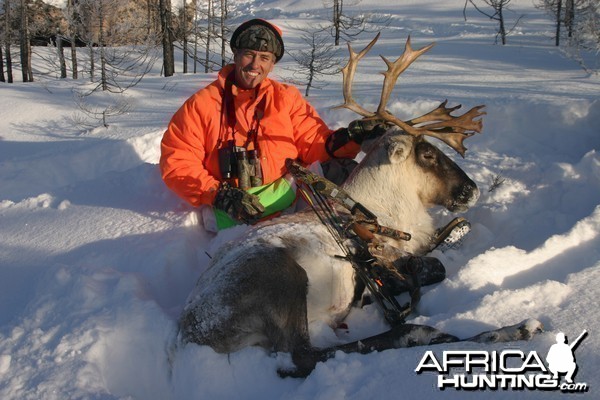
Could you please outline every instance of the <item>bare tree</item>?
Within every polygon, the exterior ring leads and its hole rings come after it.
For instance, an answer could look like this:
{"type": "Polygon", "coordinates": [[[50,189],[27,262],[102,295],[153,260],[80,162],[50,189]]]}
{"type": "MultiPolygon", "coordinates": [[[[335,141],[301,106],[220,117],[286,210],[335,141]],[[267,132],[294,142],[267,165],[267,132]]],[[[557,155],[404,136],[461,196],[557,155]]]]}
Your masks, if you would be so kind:
{"type": "Polygon", "coordinates": [[[565,7],[564,23],[567,29],[569,38],[573,37],[573,31],[575,23],[575,18],[576,0],[566,0],[565,7]]]}
{"type": "Polygon", "coordinates": [[[131,110],[131,103],[124,95],[112,96],[102,96],[98,99],[94,99],[94,102],[89,101],[89,94],[77,92],[75,94],[75,102],[78,108],[86,117],[73,116],[73,121],[80,125],[88,127],[96,127],[99,123],[107,129],[109,126],[109,118],[125,114],[131,110]]]}
{"type": "Polygon", "coordinates": [[[577,6],[574,11],[573,28],[572,37],[569,38],[568,45],[566,51],[569,56],[577,61],[587,72],[596,73],[600,72],[600,60],[597,55],[600,54],[600,5],[597,0],[582,0],[576,4],[577,6]]]}
{"type": "MultiPolygon", "coordinates": [[[[86,26],[93,28],[85,36],[90,46],[90,62],[99,61],[100,76],[97,78],[95,74],[91,74],[91,81],[97,84],[91,91],[101,90],[116,93],[122,93],[139,83],[142,78],[148,73],[158,57],[157,41],[154,35],[147,36],[143,25],[140,29],[140,35],[136,36],[128,22],[118,19],[123,16],[113,11],[119,9],[126,4],[125,0],[80,0],[80,11],[86,26]]],[[[145,10],[138,10],[142,21],[145,10]]]]}
{"type": "Polygon", "coordinates": [[[300,76],[302,84],[306,84],[305,96],[309,96],[309,92],[312,87],[318,88],[319,77],[322,75],[334,75],[338,73],[341,60],[338,56],[333,44],[330,43],[330,37],[327,32],[329,28],[320,26],[312,30],[304,30],[301,39],[306,45],[295,51],[289,52],[290,55],[302,68],[294,68],[294,76],[300,76]]]}
{"type": "Polygon", "coordinates": [[[205,73],[208,73],[210,70],[210,50],[212,38],[212,34],[214,29],[214,7],[213,0],[207,0],[207,19],[206,42],[205,65],[205,73]]]}
{"type": "Polygon", "coordinates": [[[173,32],[171,10],[171,0],[159,0],[160,14],[162,33],[163,61],[163,72],[165,77],[171,77],[174,73],[174,59],[173,32]]]}
{"type": "MultiPolygon", "coordinates": [[[[88,73],[91,81],[94,82],[96,75],[96,51],[99,40],[99,33],[101,25],[99,13],[100,1],[88,0],[69,0],[71,5],[71,9],[67,8],[67,21],[72,43],[78,39],[86,45],[88,55],[87,66],[81,66],[81,73],[88,73]]],[[[80,68],[77,59],[77,51],[72,47],[71,54],[72,72],[74,80],[79,77],[80,68]]]]}
{"type": "Polygon", "coordinates": [[[193,2],[193,32],[194,41],[193,46],[193,62],[194,60],[193,69],[193,74],[197,73],[198,53],[199,28],[199,19],[198,0],[192,0],[193,2]]]}
{"type": "MultiPolygon", "coordinates": [[[[338,46],[340,42],[341,36],[345,36],[348,39],[356,36],[365,30],[365,15],[357,16],[351,16],[345,13],[344,12],[344,0],[331,0],[330,6],[332,10],[332,35],[334,39],[335,46],[338,46]]],[[[354,4],[358,4],[359,0],[356,0],[354,4]]]]}
{"type": "MultiPolygon", "coordinates": [[[[5,72],[4,67],[4,63],[2,47],[2,43],[0,41],[0,82],[6,82],[5,72]]],[[[5,27],[4,26],[0,26],[0,38],[4,36],[3,33],[5,27]]]]}
{"type": "Polygon", "coordinates": [[[548,14],[552,16],[555,24],[555,45],[558,46],[560,45],[561,28],[563,20],[562,16],[563,12],[563,0],[539,0],[535,5],[537,8],[545,10],[548,14]]]}
{"type": "Polygon", "coordinates": [[[0,82],[6,82],[5,74],[4,69],[4,63],[2,51],[2,46],[0,46],[0,82]]]}
{"type": "Polygon", "coordinates": [[[13,83],[12,62],[11,48],[12,40],[12,32],[11,23],[12,19],[11,6],[11,0],[4,0],[4,20],[5,24],[4,28],[4,35],[5,55],[6,61],[7,83],[13,83]]]}
{"type": "Polygon", "coordinates": [[[159,9],[158,0],[146,0],[146,36],[151,36],[152,34],[160,31],[160,26],[159,9]]]}
{"type": "Polygon", "coordinates": [[[558,46],[560,45],[560,33],[562,22],[562,0],[555,0],[556,6],[556,14],[555,18],[556,24],[555,22],[556,30],[555,41],[555,45],[558,46]]]}
{"type": "Polygon", "coordinates": [[[556,46],[560,46],[561,32],[561,27],[564,26],[567,32],[567,37],[570,39],[576,35],[575,30],[577,25],[580,21],[585,19],[585,15],[579,18],[579,13],[585,9],[589,9],[588,5],[595,4],[587,0],[540,0],[534,5],[538,8],[546,11],[555,21],[555,42],[556,46]]]}
{"type": "Polygon", "coordinates": [[[100,85],[103,91],[108,90],[107,69],[106,45],[105,38],[105,22],[106,14],[108,11],[105,5],[103,0],[99,0],[98,3],[97,14],[99,30],[99,35],[98,39],[100,52],[100,67],[101,71],[100,85]]]}
{"type": "Polygon", "coordinates": [[[197,73],[198,64],[204,66],[204,72],[208,73],[211,69],[213,52],[212,51],[213,43],[218,35],[215,23],[215,9],[214,0],[208,0],[204,1],[192,0],[191,10],[193,14],[190,20],[192,27],[190,31],[190,36],[193,42],[193,49],[188,53],[188,57],[193,58],[193,72],[197,73]],[[204,52],[202,56],[200,53],[203,48],[204,52]]]}
{"type": "Polygon", "coordinates": [[[78,0],[83,23],[89,29],[85,37],[95,45],[91,46],[91,60],[97,60],[99,64],[99,74],[92,75],[91,79],[95,84],[92,89],[75,93],[76,104],[83,113],[96,124],[100,123],[107,128],[109,118],[128,112],[131,107],[131,102],[126,96],[126,91],[138,84],[150,70],[156,61],[160,53],[158,36],[148,33],[147,27],[143,25],[136,27],[133,31],[129,19],[144,21],[147,10],[139,8],[130,12],[138,13],[123,19],[124,8],[127,4],[126,0],[78,0]]]}
{"type": "Polygon", "coordinates": [[[506,181],[506,177],[505,179],[501,174],[496,174],[492,176],[492,179],[489,187],[488,192],[493,192],[503,185],[506,181]]]}
{"type": "Polygon", "coordinates": [[[195,32],[195,51],[194,60],[204,66],[204,72],[207,73],[211,71],[213,67],[217,68],[223,65],[226,59],[225,53],[226,47],[226,34],[222,33],[228,31],[225,22],[229,13],[227,7],[227,3],[222,1],[217,5],[215,0],[207,0],[201,4],[196,1],[195,32]],[[204,55],[202,58],[197,54],[197,45],[204,47],[204,55]],[[218,53],[219,59],[215,60],[218,53]]]}
{"type": "Polygon", "coordinates": [[[77,37],[78,27],[80,26],[79,15],[77,8],[73,4],[74,0],[68,0],[66,13],[67,17],[67,24],[70,35],[71,47],[71,59],[72,79],[78,79],[77,47],[76,45],[77,41],[77,37]]]}
{"type": "Polygon", "coordinates": [[[593,53],[590,58],[594,58],[593,54],[597,55],[600,51],[600,2],[593,0],[540,0],[535,4],[537,8],[544,10],[552,17],[555,22],[555,43],[558,47],[565,35],[562,32],[562,27],[565,27],[567,41],[563,49],[569,57],[573,58],[581,64],[583,68],[591,72],[598,69],[599,65],[593,66],[585,61],[584,53],[593,53]]]}
{"type": "MultiPolygon", "coordinates": [[[[188,60],[192,59],[194,63],[192,72],[197,73],[197,63],[205,65],[205,72],[210,71],[210,65],[214,64],[211,60],[214,54],[211,50],[214,41],[223,36],[219,33],[224,29],[225,18],[222,16],[227,15],[227,10],[222,8],[216,8],[214,0],[203,1],[201,5],[197,0],[191,0],[190,4],[186,3],[190,0],[183,0],[182,7],[179,12],[179,19],[178,40],[181,40],[183,56],[183,72],[188,73],[188,60]],[[199,55],[199,45],[205,48],[205,52],[204,59],[199,55]],[[200,28],[205,19],[207,26],[205,29],[200,28]]],[[[225,59],[223,55],[226,50],[221,43],[221,60],[225,59]]],[[[226,2],[221,0],[221,6],[226,7],[226,2]]]]}
{"type": "Polygon", "coordinates": [[[508,6],[512,0],[479,0],[492,9],[488,11],[478,6],[475,0],[465,0],[463,11],[464,18],[467,19],[466,14],[468,3],[471,3],[476,10],[482,14],[493,20],[498,21],[498,29],[496,37],[496,42],[499,35],[504,46],[506,43],[508,34],[516,27],[522,16],[519,17],[511,29],[507,31],[504,12],[508,10],[508,6]]]}
{"type": "Polygon", "coordinates": [[[64,54],[63,42],[63,36],[59,33],[57,33],[56,38],[56,43],[57,51],[59,59],[60,71],[60,78],[63,79],[67,78],[67,73],[66,62],[64,54]]]}
{"type": "Polygon", "coordinates": [[[220,26],[221,52],[221,66],[225,66],[227,61],[226,52],[227,45],[228,41],[227,39],[228,35],[228,29],[226,23],[229,13],[227,0],[220,0],[220,20],[219,18],[220,26]]]}
{"type": "Polygon", "coordinates": [[[33,75],[31,61],[31,46],[30,41],[29,18],[29,0],[20,0],[20,21],[21,23],[19,31],[20,35],[20,56],[23,82],[33,82],[33,75]]]}
{"type": "Polygon", "coordinates": [[[188,26],[187,7],[186,0],[183,0],[181,11],[181,29],[180,29],[182,37],[183,55],[183,72],[184,74],[188,72],[188,26]]]}

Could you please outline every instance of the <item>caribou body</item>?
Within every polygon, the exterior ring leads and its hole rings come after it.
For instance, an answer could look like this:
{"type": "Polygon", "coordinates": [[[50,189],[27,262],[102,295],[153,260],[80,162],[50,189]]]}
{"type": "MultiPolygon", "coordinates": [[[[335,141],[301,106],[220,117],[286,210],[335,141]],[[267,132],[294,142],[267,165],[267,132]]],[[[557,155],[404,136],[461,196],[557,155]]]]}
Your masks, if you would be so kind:
{"type": "MultiPolygon", "coordinates": [[[[264,222],[249,229],[242,238],[223,246],[214,256],[189,297],[180,320],[181,340],[209,346],[220,353],[230,353],[247,346],[257,345],[271,351],[292,353],[292,359],[298,368],[292,373],[301,376],[310,373],[316,362],[330,357],[334,350],[365,352],[375,350],[454,341],[459,339],[430,327],[406,324],[396,326],[386,333],[354,343],[319,349],[311,343],[312,330],[327,325],[334,329],[344,320],[363,289],[357,282],[351,262],[338,257],[340,248],[330,233],[313,212],[305,211],[264,222]]],[[[465,211],[476,202],[480,193],[475,183],[442,151],[424,139],[423,134],[409,132],[418,129],[437,134],[447,129],[448,123],[438,130],[438,125],[422,128],[411,128],[418,122],[434,120],[430,116],[453,123],[466,117],[452,117],[444,104],[422,118],[408,122],[409,128],[390,120],[402,129],[392,128],[376,141],[363,145],[366,155],[342,186],[355,199],[376,215],[380,224],[411,233],[412,240],[395,242],[388,239],[385,245],[398,250],[402,254],[422,255],[430,249],[434,228],[428,209],[434,206],[442,206],[453,212],[465,211]]],[[[510,340],[527,338],[542,326],[537,321],[529,320],[514,326],[478,335],[469,340],[510,340]]],[[[364,53],[356,54],[351,49],[351,60],[344,75],[346,105],[354,108],[346,78],[352,77],[356,62],[364,53]]],[[[481,115],[470,110],[466,123],[472,127],[474,116],[481,115]]],[[[463,138],[459,138],[452,147],[461,153],[463,138]]],[[[468,136],[468,129],[453,128],[451,132],[468,136]]],[[[359,109],[360,113],[367,118],[374,116],[359,109]]],[[[408,41],[406,53],[412,51],[408,41]]],[[[386,110],[376,116],[386,116],[386,110]]]]}

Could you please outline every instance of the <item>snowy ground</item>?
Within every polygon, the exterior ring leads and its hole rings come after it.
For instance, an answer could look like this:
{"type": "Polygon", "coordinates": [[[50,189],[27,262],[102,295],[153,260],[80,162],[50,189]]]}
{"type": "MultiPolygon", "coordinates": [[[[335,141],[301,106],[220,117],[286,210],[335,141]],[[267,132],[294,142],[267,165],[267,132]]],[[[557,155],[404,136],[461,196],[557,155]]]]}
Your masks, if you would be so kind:
{"type": "MultiPolygon", "coordinates": [[[[335,399],[463,397],[473,396],[543,398],[565,394],[536,391],[502,391],[470,392],[436,389],[437,374],[413,372],[427,348],[393,350],[367,355],[339,355],[318,367],[306,380],[279,379],[274,371],[284,361],[253,347],[225,357],[206,347],[190,346],[172,351],[177,317],[208,256],[232,234],[226,231],[215,238],[203,231],[194,212],[162,185],[157,166],[160,138],[171,115],[188,96],[214,78],[214,74],[179,75],[166,79],[154,74],[128,93],[133,110],[109,120],[110,127],[85,128],[79,123],[71,89],[84,83],[40,77],[36,83],[0,84],[0,398],[5,399],[335,399]]],[[[415,116],[445,99],[470,107],[486,103],[485,133],[467,141],[467,158],[458,161],[480,186],[483,197],[465,216],[473,223],[473,232],[460,250],[437,254],[447,267],[448,279],[424,292],[419,314],[412,319],[462,337],[531,317],[540,319],[548,331],[529,342],[492,345],[458,344],[432,347],[438,355],[444,350],[499,350],[509,348],[546,355],[558,331],[573,339],[585,328],[590,333],[575,351],[579,370],[575,381],[589,384],[585,398],[600,398],[600,284],[600,78],[590,75],[552,46],[552,25],[528,0],[512,1],[512,9],[526,16],[506,47],[494,45],[494,23],[471,12],[467,23],[462,18],[463,1],[414,0],[383,6],[376,0],[363,0],[358,7],[394,14],[378,45],[366,60],[355,87],[355,96],[364,104],[376,104],[382,62],[376,54],[399,55],[408,33],[417,47],[436,40],[437,45],[404,74],[390,109],[401,117],[415,116]],[[494,180],[500,178],[504,183],[490,192],[494,180]]],[[[298,29],[324,13],[321,1],[267,1],[255,15],[272,19],[283,27],[291,49],[300,44],[298,29]]],[[[352,114],[329,109],[340,102],[340,77],[331,77],[326,89],[312,91],[310,99],[332,128],[350,122],[352,114]]],[[[383,321],[374,307],[352,313],[349,329],[383,329],[383,321]]],[[[277,77],[286,78],[293,63],[287,56],[276,69],[277,77]]],[[[436,209],[440,224],[452,216],[436,209]]]]}

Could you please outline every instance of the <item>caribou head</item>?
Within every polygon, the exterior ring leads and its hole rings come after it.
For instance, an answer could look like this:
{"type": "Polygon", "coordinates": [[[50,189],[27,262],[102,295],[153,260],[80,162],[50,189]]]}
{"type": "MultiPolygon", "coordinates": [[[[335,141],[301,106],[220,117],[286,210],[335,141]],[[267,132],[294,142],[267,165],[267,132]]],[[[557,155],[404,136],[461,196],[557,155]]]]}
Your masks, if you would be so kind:
{"type": "Polygon", "coordinates": [[[387,71],[383,72],[384,79],[379,105],[375,111],[369,111],[357,103],[352,96],[352,86],[358,63],[374,45],[379,37],[379,33],[363,50],[356,53],[348,43],[350,56],[347,64],[342,68],[344,104],[336,107],[349,109],[367,119],[379,119],[394,127],[376,143],[363,148],[367,154],[357,169],[344,184],[346,189],[390,225],[407,229],[416,240],[403,246],[418,253],[425,248],[427,239],[432,233],[432,221],[426,209],[435,206],[442,206],[453,212],[463,212],[475,203],[479,196],[479,191],[475,183],[443,152],[425,139],[426,135],[442,141],[464,157],[466,149],[463,143],[465,139],[482,130],[483,105],[474,107],[462,115],[451,115],[462,106],[448,107],[446,100],[436,108],[419,117],[404,121],[387,111],[386,107],[399,76],[421,55],[432,48],[434,43],[414,51],[408,37],[403,54],[394,63],[381,56],[387,67],[387,71]]]}

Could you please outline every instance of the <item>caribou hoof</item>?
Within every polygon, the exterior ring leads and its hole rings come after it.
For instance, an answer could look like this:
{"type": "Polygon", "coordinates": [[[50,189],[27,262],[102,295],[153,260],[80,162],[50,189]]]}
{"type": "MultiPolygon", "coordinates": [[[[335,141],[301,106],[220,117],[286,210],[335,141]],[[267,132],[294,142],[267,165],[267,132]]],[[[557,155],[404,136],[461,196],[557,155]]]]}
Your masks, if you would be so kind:
{"type": "Polygon", "coordinates": [[[527,319],[515,325],[500,328],[496,330],[489,331],[481,333],[467,340],[477,342],[486,343],[506,342],[520,340],[529,340],[536,334],[543,332],[543,324],[539,321],[535,319],[527,319]]]}
{"type": "Polygon", "coordinates": [[[330,358],[334,357],[335,353],[335,350],[321,350],[313,348],[308,348],[302,347],[292,352],[292,360],[294,364],[294,367],[290,369],[281,368],[277,370],[279,377],[284,378],[305,378],[312,373],[318,362],[323,362],[330,358]]]}

